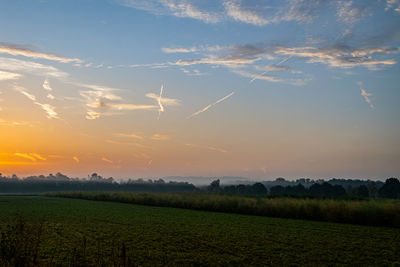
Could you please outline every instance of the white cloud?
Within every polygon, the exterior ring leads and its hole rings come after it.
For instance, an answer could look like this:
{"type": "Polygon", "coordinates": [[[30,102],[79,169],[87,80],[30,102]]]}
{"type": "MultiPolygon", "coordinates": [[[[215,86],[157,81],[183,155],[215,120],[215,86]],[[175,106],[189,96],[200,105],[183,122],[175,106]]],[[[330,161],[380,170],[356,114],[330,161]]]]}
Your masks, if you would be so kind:
{"type": "Polygon", "coordinates": [[[388,11],[386,10],[395,9],[393,10],[400,13],[400,0],[387,0],[386,2],[386,6],[385,10],[388,11]]]}
{"type": "Polygon", "coordinates": [[[52,89],[49,82],[47,78],[44,80],[44,82],[42,86],[44,89],[48,91],[52,91],[52,89]]]}
{"type": "Polygon", "coordinates": [[[36,97],[32,94],[28,93],[25,88],[17,85],[14,85],[14,89],[24,95],[28,98],[33,101],[36,101],[36,97]]]}
{"type": "Polygon", "coordinates": [[[53,100],[56,98],[50,93],[49,94],[48,93],[46,97],[53,100]]]}
{"type": "Polygon", "coordinates": [[[333,67],[348,68],[359,66],[363,66],[368,68],[371,70],[375,70],[380,65],[393,65],[397,63],[394,59],[377,59],[372,58],[372,55],[377,54],[383,55],[388,54],[398,53],[398,48],[374,47],[358,48],[354,49],[346,46],[341,46],[322,48],[308,46],[306,47],[293,47],[295,48],[278,47],[274,50],[276,54],[296,56],[299,57],[307,58],[309,63],[322,63],[327,64],[333,67]]]}
{"type": "Polygon", "coordinates": [[[207,149],[213,151],[215,151],[223,153],[227,153],[229,151],[227,150],[222,148],[211,146],[203,146],[195,144],[188,143],[186,144],[185,145],[185,146],[197,148],[207,149]]]}
{"type": "Polygon", "coordinates": [[[103,156],[101,159],[103,161],[111,164],[115,163],[113,161],[103,156]]]}
{"type": "Polygon", "coordinates": [[[337,9],[337,17],[338,21],[352,25],[358,21],[363,17],[366,16],[369,11],[369,9],[364,5],[359,6],[357,7],[355,6],[353,1],[338,1],[337,3],[336,1],[337,9]]]}
{"type": "Polygon", "coordinates": [[[160,0],[162,4],[170,10],[174,16],[179,17],[186,18],[190,18],[200,20],[206,23],[215,23],[219,21],[219,17],[215,14],[199,10],[199,9],[187,1],[183,0],[160,0]]]}
{"type": "Polygon", "coordinates": [[[131,138],[141,140],[145,139],[143,138],[145,137],[135,134],[129,134],[119,133],[115,133],[116,136],[131,138]]]}
{"type": "Polygon", "coordinates": [[[178,17],[183,18],[190,18],[202,21],[206,23],[217,23],[220,19],[218,14],[201,10],[197,7],[193,5],[190,1],[186,0],[124,0],[119,2],[125,6],[137,9],[146,11],[156,15],[165,15],[178,17]]]}
{"type": "Polygon", "coordinates": [[[52,66],[44,65],[39,63],[28,61],[11,58],[0,57],[0,69],[11,71],[16,71],[35,75],[40,76],[54,77],[55,78],[62,79],[68,77],[68,73],[63,72],[52,66]]]}
{"type": "Polygon", "coordinates": [[[35,51],[15,45],[11,44],[4,43],[0,43],[0,53],[7,54],[15,56],[23,56],[38,59],[43,59],[60,62],[63,63],[82,63],[83,61],[77,58],[70,58],[54,55],[56,54],[44,53],[35,51]]]}
{"type": "Polygon", "coordinates": [[[27,92],[25,88],[17,85],[14,85],[14,89],[24,95],[29,99],[33,101],[34,104],[39,106],[46,112],[47,116],[47,118],[52,119],[58,119],[58,113],[54,110],[57,109],[53,106],[49,104],[45,104],[38,102],[36,96],[28,92],[27,92]]]}
{"type": "Polygon", "coordinates": [[[17,73],[6,72],[4,71],[0,71],[0,81],[5,80],[13,80],[20,79],[18,78],[22,77],[22,75],[17,73]]]}
{"type": "Polygon", "coordinates": [[[101,113],[95,111],[90,109],[89,108],[86,112],[86,119],[91,120],[93,120],[99,118],[101,115],[101,113]]]}
{"type": "Polygon", "coordinates": [[[170,136],[166,134],[164,134],[158,133],[160,134],[155,134],[150,138],[153,140],[163,141],[171,139],[170,138],[170,136]]]}
{"type": "Polygon", "coordinates": [[[54,110],[57,109],[53,106],[49,104],[42,104],[38,102],[35,102],[35,104],[39,106],[46,112],[47,116],[47,118],[52,119],[58,119],[58,113],[54,110]]]}
{"type": "Polygon", "coordinates": [[[238,21],[258,26],[262,26],[270,23],[270,21],[266,19],[256,12],[255,11],[247,10],[243,9],[243,8],[238,1],[225,1],[223,4],[226,10],[228,16],[232,18],[236,21],[238,21]]]}

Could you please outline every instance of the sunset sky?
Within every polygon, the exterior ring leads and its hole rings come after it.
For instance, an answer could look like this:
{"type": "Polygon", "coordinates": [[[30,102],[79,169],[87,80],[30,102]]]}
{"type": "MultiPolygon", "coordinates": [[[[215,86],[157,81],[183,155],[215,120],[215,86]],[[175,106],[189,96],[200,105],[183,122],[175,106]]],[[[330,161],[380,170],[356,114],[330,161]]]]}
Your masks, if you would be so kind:
{"type": "Polygon", "coordinates": [[[0,172],[6,175],[16,174],[22,176],[61,172],[70,176],[84,177],[93,172],[117,178],[180,176],[243,176],[257,179],[290,178],[346,178],[383,179],[400,176],[400,0],[349,1],[297,0],[98,0],[27,0],[23,1],[0,1],[0,131],[0,172]]]}

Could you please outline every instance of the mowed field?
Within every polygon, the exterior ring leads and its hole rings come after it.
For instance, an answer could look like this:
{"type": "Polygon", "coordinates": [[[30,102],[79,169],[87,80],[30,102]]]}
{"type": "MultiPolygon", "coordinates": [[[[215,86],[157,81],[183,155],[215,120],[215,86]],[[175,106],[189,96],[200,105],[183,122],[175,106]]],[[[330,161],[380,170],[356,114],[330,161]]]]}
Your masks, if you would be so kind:
{"type": "Polygon", "coordinates": [[[109,202],[36,196],[0,196],[0,227],[3,234],[0,241],[2,248],[9,246],[5,242],[5,238],[23,238],[12,235],[12,231],[32,236],[33,247],[37,247],[38,255],[35,261],[38,265],[72,265],[157,266],[192,265],[198,266],[227,265],[317,265],[321,266],[334,265],[363,265],[376,266],[400,264],[400,228],[376,227],[253,216],[181,209],[109,202]]]}

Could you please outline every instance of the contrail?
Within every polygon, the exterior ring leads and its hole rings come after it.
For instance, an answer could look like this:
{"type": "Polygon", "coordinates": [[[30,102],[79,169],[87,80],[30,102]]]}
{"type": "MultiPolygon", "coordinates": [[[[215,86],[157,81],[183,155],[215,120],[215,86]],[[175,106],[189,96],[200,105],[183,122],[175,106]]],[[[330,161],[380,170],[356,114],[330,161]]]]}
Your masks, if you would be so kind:
{"type": "Polygon", "coordinates": [[[161,85],[160,94],[157,100],[159,106],[158,121],[160,118],[160,116],[163,111],[164,113],[164,108],[162,104],[162,97],[163,89],[163,85],[161,85]]]}
{"type": "Polygon", "coordinates": [[[375,107],[372,103],[371,99],[368,97],[372,96],[372,94],[365,91],[362,87],[362,83],[360,82],[356,83],[359,85],[361,92],[361,96],[363,96],[365,101],[368,103],[371,109],[374,109],[375,107]]]}
{"type": "MultiPolygon", "coordinates": [[[[265,71],[259,75],[257,75],[250,80],[250,84],[251,83],[255,80],[259,78],[258,77],[262,76],[268,72],[269,71],[265,71]]],[[[292,55],[290,55],[290,56],[284,59],[275,65],[277,65],[277,66],[281,64],[282,64],[287,61],[292,57],[294,56],[292,55]]]]}
{"type": "Polygon", "coordinates": [[[213,106],[225,100],[230,97],[235,93],[233,92],[224,97],[211,104],[210,104],[202,109],[194,113],[188,117],[186,118],[189,119],[198,115],[201,113],[202,113],[206,111],[213,106]]]}

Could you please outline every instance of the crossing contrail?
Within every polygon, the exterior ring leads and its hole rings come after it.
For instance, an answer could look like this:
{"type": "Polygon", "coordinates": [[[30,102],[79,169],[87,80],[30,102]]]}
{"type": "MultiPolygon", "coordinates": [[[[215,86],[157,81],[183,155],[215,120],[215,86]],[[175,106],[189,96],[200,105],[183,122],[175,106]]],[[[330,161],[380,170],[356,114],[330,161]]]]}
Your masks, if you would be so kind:
{"type": "Polygon", "coordinates": [[[160,116],[163,111],[164,113],[164,108],[162,104],[162,97],[163,89],[163,85],[161,85],[160,94],[157,100],[159,106],[158,121],[160,118],[160,116]]]}
{"type": "MultiPolygon", "coordinates": [[[[269,71],[265,71],[259,75],[255,75],[250,81],[251,84],[254,80],[258,79],[258,77],[262,76],[268,72],[269,71]]],[[[290,59],[293,55],[290,55],[290,56],[284,59],[275,65],[278,66],[281,64],[282,64],[290,59]]]]}
{"type": "Polygon", "coordinates": [[[230,97],[235,93],[233,92],[224,97],[211,104],[208,105],[202,109],[194,113],[188,117],[186,118],[189,119],[198,115],[201,113],[202,113],[206,111],[213,106],[225,100],[230,97]]]}

